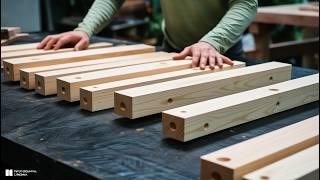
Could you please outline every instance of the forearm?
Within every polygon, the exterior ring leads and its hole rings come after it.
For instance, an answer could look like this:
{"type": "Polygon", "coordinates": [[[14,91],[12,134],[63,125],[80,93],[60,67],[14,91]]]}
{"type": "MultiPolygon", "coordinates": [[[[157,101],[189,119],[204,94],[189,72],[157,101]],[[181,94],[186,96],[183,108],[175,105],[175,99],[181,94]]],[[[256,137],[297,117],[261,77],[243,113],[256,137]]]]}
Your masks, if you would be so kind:
{"type": "Polygon", "coordinates": [[[257,8],[258,4],[257,0],[245,0],[247,1],[239,0],[229,0],[229,10],[214,29],[205,35],[200,41],[209,43],[217,49],[220,53],[224,53],[237,42],[240,38],[242,34],[249,25],[254,18],[257,12],[257,8]]]}
{"type": "Polygon", "coordinates": [[[83,20],[78,26],[75,30],[78,31],[83,31],[87,33],[89,37],[101,31],[105,26],[109,24],[112,19],[113,16],[121,6],[123,4],[124,0],[95,0],[93,4],[89,10],[87,14],[83,20]]]}

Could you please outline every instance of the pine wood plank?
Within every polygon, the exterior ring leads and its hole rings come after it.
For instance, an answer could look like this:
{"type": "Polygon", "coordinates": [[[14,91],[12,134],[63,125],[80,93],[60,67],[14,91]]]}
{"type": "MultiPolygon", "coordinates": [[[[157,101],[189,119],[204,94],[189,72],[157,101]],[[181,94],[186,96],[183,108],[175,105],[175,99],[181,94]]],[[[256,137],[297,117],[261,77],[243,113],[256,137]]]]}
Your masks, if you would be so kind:
{"type": "MultiPolygon", "coordinates": [[[[10,52],[2,52],[1,55],[1,60],[8,59],[23,57],[35,56],[40,55],[51,54],[55,53],[68,52],[74,51],[74,48],[62,48],[58,50],[49,50],[39,49],[33,48],[35,49],[30,49],[18,51],[10,52]]],[[[102,42],[100,43],[94,43],[89,45],[87,49],[94,49],[107,47],[111,47],[113,45],[110,43],[102,42]]]]}
{"type": "Polygon", "coordinates": [[[178,71],[171,72],[142,77],[130,79],[101,84],[80,88],[80,106],[81,108],[92,112],[115,107],[114,106],[114,92],[117,91],[135,87],[141,86],[163,82],[188,77],[216,72],[245,67],[245,63],[237,61],[234,61],[234,65],[232,66],[225,64],[222,69],[217,67],[213,70],[207,67],[205,70],[201,70],[198,68],[186,69],[178,71]]]}
{"type": "Polygon", "coordinates": [[[1,53],[6,52],[21,51],[25,50],[36,49],[39,44],[39,42],[35,43],[29,43],[25,44],[11,45],[1,47],[1,53]]]}
{"type": "Polygon", "coordinates": [[[150,52],[154,52],[156,47],[142,44],[138,45],[133,45],[112,47],[96,49],[74,52],[67,52],[55,54],[34,56],[27,57],[23,58],[19,58],[9,59],[3,61],[4,69],[4,75],[5,79],[13,81],[20,81],[20,74],[19,70],[23,68],[35,67],[67,63],[98,59],[105,58],[120,56],[138,54],[150,52]]]}
{"type": "Polygon", "coordinates": [[[97,84],[110,82],[139,77],[157,74],[179,70],[191,68],[191,60],[183,60],[175,61],[171,60],[171,61],[151,63],[145,64],[126,67],[112,69],[92,72],[80,74],[61,77],[57,78],[57,90],[58,96],[67,101],[71,102],[80,100],[80,87],[88,86],[97,84]]]}
{"type": "Polygon", "coordinates": [[[222,130],[245,123],[283,111],[312,102],[319,100],[319,74],[309,76],[284,82],[247,91],[231,95],[181,107],[163,112],[163,131],[166,137],[172,138],[181,141],[188,141],[197,138],[222,130]]]}
{"type": "Polygon", "coordinates": [[[115,92],[115,112],[120,115],[133,119],[153,114],[159,113],[165,110],[210,99],[227,95],[243,91],[268,85],[284,81],[289,80],[291,76],[291,65],[277,62],[268,63],[252,66],[228,71],[208,74],[176,80],[145,86],[133,88],[115,92]]]}
{"type": "Polygon", "coordinates": [[[164,52],[153,52],[149,53],[139,54],[134,55],[122,56],[110,58],[106,58],[94,60],[76,62],[72,63],[61,64],[55,65],[45,66],[29,68],[20,69],[20,85],[21,87],[29,90],[34,89],[35,89],[35,74],[41,72],[57,70],[68,69],[78,67],[90,66],[94,65],[103,64],[107,64],[126,61],[132,61],[144,59],[160,59],[160,60],[165,58],[168,59],[168,57],[175,55],[177,53],[171,53],[172,55],[168,53],[164,52]]]}
{"type": "Polygon", "coordinates": [[[150,58],[142,57],[139,59],[133,59],[127,58],[129,59],[125,61],[121,61],[110,63],[101,64],[86,66],[71,68],[64,69],[51,71],[40,72],[35,74],[36,92],[43,95],[52,95],[57,93],[57,86],[56,79],[59,77],[84,73],[92,72],[101,70],[105,70],[114,68],[118,68],[122,67],[142,64],[158,62],[165,62],[169,60],[173,60],[173,58],[174,54],[166,53],[162,52],[160,56],[159,53],[156,57],[150,58]]]}
{"type": "Polygon", "coordinates": [[[244,179],[250,180],[255,179],[268,179],[272,180],[283,179],[300,179],[298,180],[307,179],[319,179],[319,144],[313,146],[292,155],[262,168],[248,174],[244,176],[244,179]]]}
{"type": "Polygon", "coordinates": [[[208,154],[201,157],[201,180],[218,179],[241,180],[244,175],[286,157],[319,143],[319,116],[317,116],[271,132],[234,145],[225,148],[208,154]]]}

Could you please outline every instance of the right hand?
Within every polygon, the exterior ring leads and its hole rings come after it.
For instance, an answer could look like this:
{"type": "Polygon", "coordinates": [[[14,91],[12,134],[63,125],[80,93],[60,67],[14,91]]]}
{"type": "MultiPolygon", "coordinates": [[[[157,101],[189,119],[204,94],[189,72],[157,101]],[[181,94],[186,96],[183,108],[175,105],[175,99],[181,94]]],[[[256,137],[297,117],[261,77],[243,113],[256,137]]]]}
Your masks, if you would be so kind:
{"type": "Polygon", "coordinates": [[[89,39],[88,35],[84,32],[80,31],[71,31],[63,33],[54,35],[50,35],[43,39],[39,45],[37,47],[38,49],[42,49],[47,50],[52,49],[57,50],[64,46],[68,44],[70,44],[75,47],[73,48],[77,51],[82,50],[87,48],[89,44],[89,39]]]}

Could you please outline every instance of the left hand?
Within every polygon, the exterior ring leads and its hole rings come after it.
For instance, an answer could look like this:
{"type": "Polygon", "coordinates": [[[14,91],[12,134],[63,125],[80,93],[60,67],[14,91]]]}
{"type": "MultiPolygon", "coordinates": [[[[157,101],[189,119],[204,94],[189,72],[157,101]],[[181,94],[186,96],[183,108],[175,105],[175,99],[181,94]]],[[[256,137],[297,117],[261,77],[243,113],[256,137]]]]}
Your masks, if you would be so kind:
{"type": "Polygon", "coordinates": [[[197,43],[187,47],[180,53],[176,56],[172,58],[176,60],[183,59],[184,59],[188,56],[192,56],[192,67],[195,67],[200,66],[200,69],[204,70],[207,65],[212,69],[214,69],[217,64],[221,69],[223,67],[223,63],[231,65],[233,65],[233,62],[229,58],[225,56],[220,54],[211,44],[204,42],[199,42],[197,43]]]}

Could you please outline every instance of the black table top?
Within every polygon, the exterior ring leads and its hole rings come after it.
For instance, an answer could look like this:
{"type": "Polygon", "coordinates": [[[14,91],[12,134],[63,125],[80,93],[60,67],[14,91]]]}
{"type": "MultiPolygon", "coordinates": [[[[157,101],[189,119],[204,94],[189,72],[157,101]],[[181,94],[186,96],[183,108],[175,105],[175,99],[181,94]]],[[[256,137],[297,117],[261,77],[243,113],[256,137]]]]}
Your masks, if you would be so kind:
{"type": "MultiPolygon", "coordinates": [[[[231,145],[286,126],[319,114],[319,103],[315,102],[264,118],[184,143],[164,138],[162,134],[160,114],[150,116],[134,120],[123,118],[113,113],[113,109],[92,113],[80,109],[78,102],[72,103],[59,100],[56,96],[43,97],[32,91],[27,91],[19,87],[19,83],[5,81],[1,73],[1,123],[2,161],[17,169],[33,169],[38,171],[36,178],[49,176],[53,179],[72,177],[82,179],[199,179],[200,169],[200,156],[231,145]]],[[[319,72],[318,71],[295,67],[293,67],[293,78],[301,77],[319,72]]]]}

